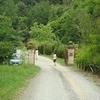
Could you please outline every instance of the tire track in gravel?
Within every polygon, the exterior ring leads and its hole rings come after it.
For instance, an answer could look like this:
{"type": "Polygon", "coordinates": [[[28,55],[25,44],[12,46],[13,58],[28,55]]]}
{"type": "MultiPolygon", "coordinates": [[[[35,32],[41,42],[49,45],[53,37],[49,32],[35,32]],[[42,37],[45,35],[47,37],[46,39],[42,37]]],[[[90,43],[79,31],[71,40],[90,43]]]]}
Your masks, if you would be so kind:
{"type": "Polygon", "coordinates": [[[86,81],[85,77],[80,74],[76,72],[74,72],[68,69],[69,68],[64,68],[64,67],[58,64],[56,65],[58,66],[53,66],[53,61],[45,57],[39,56],[38,60],[36,60],[36,65],[40,66],[41,68],[41,70],[39,74],[33,79],[31,81],[29,85],[22,95],[20,99],[18,100],[100,100],[100,88],[97,88],[87,80],[86,81]]]}

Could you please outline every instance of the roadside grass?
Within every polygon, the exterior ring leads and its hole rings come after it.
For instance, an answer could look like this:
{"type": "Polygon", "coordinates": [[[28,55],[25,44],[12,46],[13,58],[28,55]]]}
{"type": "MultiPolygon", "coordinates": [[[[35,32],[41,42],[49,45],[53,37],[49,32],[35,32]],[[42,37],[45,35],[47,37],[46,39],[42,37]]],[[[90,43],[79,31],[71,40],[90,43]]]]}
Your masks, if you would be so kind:
{"type": "MultiPolygon", "coordinates": [[[[58,63],[66,67],[66,65],[63,58],[57,58],[57,63],[58,63]]],[[[42,55],[44,56],[51,59],[52,61],[53,59],[53,55],[42,55]]]]}
{"type": "Polygon", "coordinates": [[[67,66],[65,63],[63,58],[57,58],[57,62],[65,67],[67,66]]]}
{"type": "Polygon", "coordinates": [[[40,68],[38,66],[28,65],[23,64],[21,65],[10,65],[12,66],[6,65],[0,65],[0,100],[14,100],[18,94],[18,92],[20,88],[24,88],[28,83],[30,79],[31,79],[39,72],[40,68]]]}
{"type": "MultiPolygon", "coordinates": [[[[65,67],[67,67],[76,72],[80,72],[81,73],[89,79],[87,80],[89,80],[93,82],[99,87],[100,87],[100,77],[99,79],[98,75],[92,74],[91,72],[87,72],[83,70],[76,66],[78,65],[75,64],[71,66],[67,66],[65,63],[63,58],[57,58],[57,63],[58,63],[64,66],[65,67]]],[[[42,55],[44,56],[51,59],[52,61],[52,55],[42,55]]]]}
{"type": "MultiPolygon", "coordinates": [[[[58,56],[57,60],[57,64],[58,63],[63,66],[66,67],[68,67],[75,71],[79,71],[82,70],[78,68],[76,64],[72,65],[69,65],[65,64],[64,59],[65,58],[59,58],[58,56]]],[[[44,56],[51,59],[52,60],[53,59],[53,55],[42,55],[44,56]]]]}

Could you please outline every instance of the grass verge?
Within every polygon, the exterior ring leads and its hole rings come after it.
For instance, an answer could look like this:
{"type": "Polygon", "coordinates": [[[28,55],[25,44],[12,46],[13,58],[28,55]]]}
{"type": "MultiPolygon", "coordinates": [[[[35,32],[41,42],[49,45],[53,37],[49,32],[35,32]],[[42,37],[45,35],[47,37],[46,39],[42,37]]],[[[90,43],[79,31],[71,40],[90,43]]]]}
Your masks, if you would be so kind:
{"type": "MultiPolygon", "coordinates": [[[[100,77],[99,79],[98,75],[92,74],[91,72],[87,72],[79,68],[78,68],[76,64],[74,64],[74,65],[69,67],[70,69],[76,72],[80,72],[81,73],[88,78],[88,80],[92,81],[93,82],[98,86],[100,87],[100,77]]],[[[58,63],[66,67],[67,66],[68,67],[65,63],[63,58],[57,58],[57,63],[58,63]]],[[[52,59],[52,55],[42,55],[48,58],[52,59]]]]}
{"type": "MultiPolygon", "coordinates": [[[[60,65],[66,66],[66,65],[63,58],[57,58],[57,63],[62,64],[60,65]]],[[[42,55],[44,56],[51,59],[52,61],[53,59],[53,55],[42,55]]]]}
{"type": "Polygon", "coordinates": [[[39,72],[40,68],[36,66],[30,65],[18,65],[20,66],[16,65],[9,66],[7,65],[0,65],[0,100],[14,100],[16,98],[18,90],[23,87],[27,85],[30,79],[32,78],[39,72]]]}

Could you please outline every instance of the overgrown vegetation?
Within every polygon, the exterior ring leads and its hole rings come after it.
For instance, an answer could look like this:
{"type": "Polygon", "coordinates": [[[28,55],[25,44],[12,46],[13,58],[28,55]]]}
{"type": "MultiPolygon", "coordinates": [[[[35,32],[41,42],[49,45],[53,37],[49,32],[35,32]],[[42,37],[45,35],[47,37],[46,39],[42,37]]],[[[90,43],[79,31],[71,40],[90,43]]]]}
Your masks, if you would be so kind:
{"type": "Polygon", "coordinates": [[[30,79],[37,74],[38,71],[39,73],[40,68],[38,66],[26,65],[19,65],[21,66],[15,65],[11,66],[5,65],[1,65],[0,68],[0,100],[14,100],[17,95],[18,91],[28,84],[29,80],[30,79]]]}
{"type": "MultiPolygon", "coordinates": [[[[59,57],[62,57],[63,47],[60,46],[63,45],[67,45],[69,41],[72,41],[79,46],[79,49],[75,56],[76,56],[76,62],[80,67],[81,65],[83,69],[92,71],[92,69],[95,73],[99,73],[97,72],[100,68],[100,57],[99,59],[100,53],[100,43],[99,45],[100,37],[100,12],[99,14],[100,6],[100,0],[10,0],[8,1],[4,0],[0,2],[0,43],[0,48],[3,43],[4,47],[0,50],[0,63],[2,64],[6,62],[11,57],[7,55],[3,56],[2,52],[6,54],[4,50],[4,48],[6,48],[11,49],[7,47],[6,46],[6,42],[12,43],[11,44],[13,48],[12,52],[13,51],[15,47],[22,43],[26,44],[31,41],[35,44],[36,48],[39,47],[40,53],[46,54],[50,54],[56,50],[56,53],[57,51],[59,57]]],[[[10,52],[8,49],[8,53],[10,52]]]]}

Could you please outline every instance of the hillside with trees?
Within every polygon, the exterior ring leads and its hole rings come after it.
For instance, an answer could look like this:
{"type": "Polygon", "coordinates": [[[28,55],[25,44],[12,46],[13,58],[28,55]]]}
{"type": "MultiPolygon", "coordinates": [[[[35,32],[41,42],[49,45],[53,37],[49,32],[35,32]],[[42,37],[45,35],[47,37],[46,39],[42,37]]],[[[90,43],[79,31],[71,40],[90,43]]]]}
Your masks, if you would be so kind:
{"type": "Polygon", "coordinates": [[[51,54],[55,51],[60,53],[59,57],[62,57],[65,46],[66,45],[67,45],[69,41],[73,42],[76,47],[77,44],[78,48],[75,54],[75,58],[76,64],[80,67],[85,70],[91,71],[99,74],[100,70],[100,18],[100,0],[1,0],[0,3],[0,64],[7,64],[13,53],[18,46],[27,46],[28,42],[33,42],[36,48],[38,47],[40,51],[40,53],[45,54],[51,54]]]}

